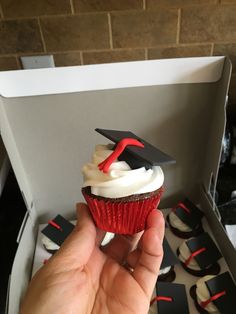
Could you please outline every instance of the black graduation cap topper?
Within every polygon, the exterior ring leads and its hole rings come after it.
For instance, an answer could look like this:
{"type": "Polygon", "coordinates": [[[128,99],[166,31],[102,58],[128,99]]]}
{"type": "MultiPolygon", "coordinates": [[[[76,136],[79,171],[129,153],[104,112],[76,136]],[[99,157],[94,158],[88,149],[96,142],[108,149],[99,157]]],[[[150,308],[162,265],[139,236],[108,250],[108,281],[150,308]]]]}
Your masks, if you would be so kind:
{"type": "Polygon", "coordinates": [[[164,254],[160,269],[162,269],[166,267],[173,266],[179,263],[179,260],[174,253],[171,248],[168,242],[164,236],[163,245],[163,250],[164,254]]]}
{"type": "Polygon", "coordinates": [[[67,220],[63,217],[61,215],[57,215],[56,217],[48,222],[48,224],[41,232],[52,241],[58,245],[61,246],[62,244],[72,231],[74,229],[74,225],[67,220]]]}
{"type": "Polygon", "coordinates": [[[201,269],[204,269],[209,266],[217,262],[222,256],[216,245],[209,235],[210,234],[206,233],[206,232],[195,238],[192,238],[186,241],[186,244],[189,249],[191,253],[190,257],[186,260],[185,264],[187,267],[192,258],[194,257],[201,269]]]}
{"type": "Polygon", "coordinates": [[[159,166],[159,165],[175,163],[174,159],[139,137],[129,131],[125,131],[111,130],[96,128],[95,130],[102,135],[114,142],[116,145],[114,152],[102,163],[99,166],[100,170],[107,172],[111,163],[115,159],[123,160],[127,162],[132,169],[136,169],[144,166],[147,170],[153,166],[159,166]]]}
{"type": "Polygon", "coordinates": [[[189,310],[186,292],[185,287],[185,285],[181,284],[162,282],[157,282],[156,287],[156,291],[157,295],[151,302],[151,306],[155,301],[157,302],[157,306],[158,312],[160,314],[189,314],[189,310]]]}
{"type": "Polygon", "coordinates": [[[213,302],[217,308],[218,308],[220,313],[225,314],[235,314],[236,310],[236,286],[231,277],[229,273],[230,272],[225,272],[207,281],[206,282],[207,290],[208,288],[211,297],[207,300],[202,302],[200,305],[204,308],[211,302],[213,302]]]}
{"type": "Polygon", "coordinates": [[[201,222],[202,216],[203,218],[203,213],[196,205],[192,203],[189,199],[185,198],[182,202],[180,202],[173,208],[172,209],[175,214],[187,225],[193,229],[197,227],[201,222]]]}

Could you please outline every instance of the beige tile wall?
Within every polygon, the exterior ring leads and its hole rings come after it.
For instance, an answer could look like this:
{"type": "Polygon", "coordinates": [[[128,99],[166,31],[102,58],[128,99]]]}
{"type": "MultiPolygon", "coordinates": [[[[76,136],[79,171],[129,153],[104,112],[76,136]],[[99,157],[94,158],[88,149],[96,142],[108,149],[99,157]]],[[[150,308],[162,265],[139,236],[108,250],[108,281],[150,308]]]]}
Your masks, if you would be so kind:
{"type": "Polygon", "coordinates": [[[233,76],[230,91],[232,100],[236,103],[236,0],[36,0],[0,0],[0,70],[9,70],[21,68],[19,56],[53,54],[56,66],[63,66],[149,59],[179,57],[218,55],[229,55],[233,63],[233,76]]]}

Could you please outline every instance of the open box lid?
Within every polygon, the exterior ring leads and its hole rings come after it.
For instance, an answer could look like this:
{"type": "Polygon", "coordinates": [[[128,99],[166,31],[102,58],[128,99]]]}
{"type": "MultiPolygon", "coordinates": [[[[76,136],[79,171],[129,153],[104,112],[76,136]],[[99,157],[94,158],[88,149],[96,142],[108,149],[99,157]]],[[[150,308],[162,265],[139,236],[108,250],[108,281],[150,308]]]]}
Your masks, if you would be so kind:
{"type": "Polygon", "coordinates": [[[74,210],[75,202],[83,200],[80,192],[82,181],[81,169],[83,164],[90,160],[95,144],[104,143],[104,138],[93,131],[97,127],[111,129],[130,130],[159,148],[176,159],[177,164],[164,167],[166,192],[164,196],[165,204],[181,193],[188,195],[194,193],[203,185],[207,191],[212,177],[217,177],[222,137],[225,125],[225,101],[231,73],[231,62],[226,57],[205,57],[197,58],[158,60],[59,68],[0,72],[0,122],[1,134],[31,217],[38,216],[42,222],[59,212],[68,217],[74,210]]]}

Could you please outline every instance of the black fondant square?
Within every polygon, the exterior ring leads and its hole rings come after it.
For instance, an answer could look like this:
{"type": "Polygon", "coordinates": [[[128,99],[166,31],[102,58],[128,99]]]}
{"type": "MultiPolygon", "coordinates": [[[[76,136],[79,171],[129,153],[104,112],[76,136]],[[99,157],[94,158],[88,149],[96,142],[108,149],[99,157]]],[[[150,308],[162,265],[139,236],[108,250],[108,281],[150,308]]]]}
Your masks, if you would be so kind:
{"type": "Polygon", "coordinates": [[[179,263],[179,260],[174,253],[171,248],[166,238],[164,236],[163,245],[163,254],[164,252],[163,258],[160,269],[162,269],[166,267],[173,266],[179,263]]]}
{"type": "Polygon", "coordinates": [[[120,141],[125,138],[131,138],[139,140],[144,146],[143,148],[135,146],[127,146],[124,151],[119,157],[119,159],[127,162],[132,169],[141,168],[139,167],[151,168],[152,166],[156,166],[166,164],[174,163],[175,161],[174,159],[141,138],[137,136],[133,133],[129,131],[110,130],[97,128],[95,130],[99,133],[112,141],[117,144],[120,141]]]}
{"type": "Polygon", "coordinates": [[[157,301],[157,304],[158,314],[189,314],[189,310],[186,292],[185,287],[185,286],[186,285],[173,283],[157,282],[156,286],[156,290],[157,296],[162,297],[167,297],[172,299],[172,301],[167,301],[163,300],[157,301]]]}
{"type": "Polygon", "coordinates": [[[186,206],[188,210],[187,211],[183,208],[180,206],[176,206],[174,212],[175,210],[175,214],[187,225],[191,228],[194,229],[201,223],[201,220],[203,216],[203,212],[194,204],[188,199],[187,198],[183,201],[182,202],[184,206],[186,206]]]}
{"type": "Polygon", "coordinates": [[[209,234],[205,232],[199,236],[194,238],[192,238],[186,241],[186,243],[191,252],[192,253],[193,253],[199,250],[204,249],[204,251],[203,251],[194,257],[201,269],[205,269],[206,267],[211,265],[217,262],[222,256],[220,252],[215,243],[209,235],[209,234]]]}
{"type": "Polygon", "coordinates": [[[50,224],[47,225],[41,232],[46,236],[52,241],[58,245],[61,246],[62,244],[72,231],[74,229],[74,225],[70,222],[60,215],[57,215],[53,220],[52,218],[52,222],[54,222],[61,228],[59,229],[50,224]]]}

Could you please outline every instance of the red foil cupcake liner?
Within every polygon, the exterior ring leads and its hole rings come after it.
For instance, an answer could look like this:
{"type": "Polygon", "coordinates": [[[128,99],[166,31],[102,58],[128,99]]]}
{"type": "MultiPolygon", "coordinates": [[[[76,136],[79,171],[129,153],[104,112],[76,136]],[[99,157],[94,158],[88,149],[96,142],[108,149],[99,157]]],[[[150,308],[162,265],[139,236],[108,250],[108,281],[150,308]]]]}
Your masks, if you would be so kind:
{"type": "Polygon", "coordinates": [[[132,201],[120,201],[122,202],[115,201],[103,199],[99,199],[88,194],[83,191],[83,194],[97,227],[105,231],[120,234],[132,235],[145,229],[146,225],[146,221],[149,213],[159,205],[160,200],[163,190],[164,189],[160,188],[158,193],[148,198],[132,201]]]}

